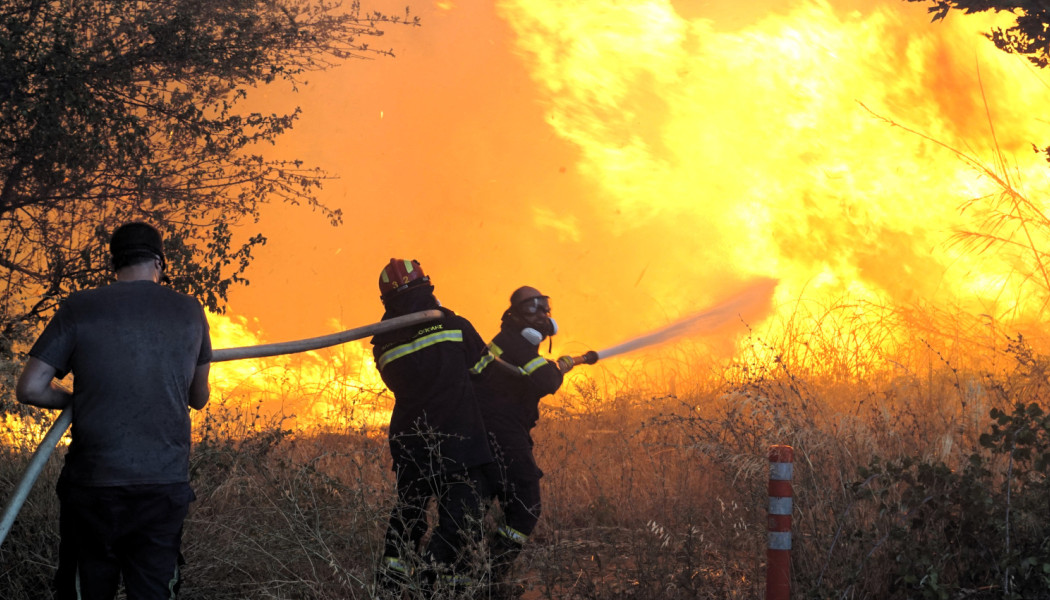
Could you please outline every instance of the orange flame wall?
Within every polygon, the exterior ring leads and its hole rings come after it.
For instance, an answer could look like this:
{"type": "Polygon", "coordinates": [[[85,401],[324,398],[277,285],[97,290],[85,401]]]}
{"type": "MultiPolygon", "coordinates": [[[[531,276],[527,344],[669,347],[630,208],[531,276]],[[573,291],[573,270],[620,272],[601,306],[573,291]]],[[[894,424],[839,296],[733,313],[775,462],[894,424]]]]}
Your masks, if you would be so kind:
{"type": "MultiPolygon", "coordinates": [[[[238,418],[244,420],[242,433],[270,424],[302,428],[342,428],[347,427],[373,429],[389,421],[390,398],[377,372],[369,350],[360,342],[351,342],[334,348],[288,355],[212,363],[210,376],[212,408],[218,406],[233,409],[238,418]]],[[[252,346],[267,343],[252,331],[253,327],[244,318],[209,314],[208,318],[213,345],[216,349],[252,346]]],[[[330,328],[340,332],[351,327],[333,321],[328,324],[330,328]]],[[[235,432],[237,425],[225,424],[235,432]]]]}
{"type": "Polygon", "coordinates": [[[503,3],[504,13],[519,33],[518,44],[549,103],[548,121],[552,129],[581,149],[580,167],[605,195],[605,201],[628,215],[630,221],[609,224],[614,228],[658,227],[662,243],[650,247],[680,265],[685,279],[708,281],[750,273],[774,274],[784,280],[783,298],[795,298],[806,286],[850,288],[897,301],[978,295],[1007,265],[964,266],[944,247],[948,232],[963,226],[956,209],[963,200],[985,193],[970,168],[926,140],[894,128],[862,108],[907,124],[951,146],[989,156],[990,133],[983,103],[985,97],[1001,148],[1042,184],[1044,168],[1029,145],[1050,135],[1038,104],[1046,99],[1045,82],[1021,60],[1004,56],[975,34],[988,23],[957,18],[933,27],[915,7],[896,2],[865,12],[839,11],[827,3],[802,4],[737,31],[721,33],[713,21],[684,19],[669,3],[567,3],[530,1],[503,3]]]}
{"type": "MultiPolygon", "coordinates": [[[[486,338],[494,334],[511,290],[528,283],[551,295],[560,328],[553,354],[600,349],[700,310],[755,276],[779,279],[774,304],[781,312],[847,295],[887,305],[928,302],[1008,316],[1025,296],[1010,255],[965,253],[948,242],[954,230],[973,228],[972,215],[958,210],[963,201],[999,191],[943,146],[887,123],[888,119],[993,164],[996,142],[1030,197],[1046,197],[1046,165],[1030,146],[1049,143],[1046,74],[994,48],[981,34],[992,24],[988,17],[955,15],[931,25],[924,6],[898,2],[756,2],[503,0],[495,3],[446,1],[411,6],[423,18],[423,28],[391,29],[383,40],[399,57],[351,63],[315,77],[299,96],[264,95],[274,111],[300,104],[305,117],[276,153],[303,158],[338,176],[322,191],[322,201],[344,210],[346,225],[333,229],[305,210],[273,205],[259,224],[271,241],[257,256],[249,287],[233,292],[231,313],[252,317],[269,342],[327,334],[331,318],[355,326],[377,321],[382,311],[376,287],[377,273],[390,257],[417,258],[433,278],[443,303],[471,319],[486,338]]],[[[400,13],[401,3],[377,2],[371,5],[400,13]]]]}

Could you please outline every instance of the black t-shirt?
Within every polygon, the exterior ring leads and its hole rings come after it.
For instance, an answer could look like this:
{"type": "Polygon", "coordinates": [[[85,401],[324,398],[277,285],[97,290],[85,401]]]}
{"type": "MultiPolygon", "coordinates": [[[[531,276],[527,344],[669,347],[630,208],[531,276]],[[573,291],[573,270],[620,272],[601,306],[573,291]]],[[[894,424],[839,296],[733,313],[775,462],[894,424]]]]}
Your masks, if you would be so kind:
{"type": "Polygon", "coordinates": [[[195,299],[150,281],[129,281],[74,293],[64,302],[32,348],[29,354],[57,369],[60,376],[73,373],[72,439],[62,476],[69,483],[91,486],[112,486],[187,482],[190,443],[189,388],[197,366],[211,361],[212,352],[208,326],[202,305],[195,299]]]}

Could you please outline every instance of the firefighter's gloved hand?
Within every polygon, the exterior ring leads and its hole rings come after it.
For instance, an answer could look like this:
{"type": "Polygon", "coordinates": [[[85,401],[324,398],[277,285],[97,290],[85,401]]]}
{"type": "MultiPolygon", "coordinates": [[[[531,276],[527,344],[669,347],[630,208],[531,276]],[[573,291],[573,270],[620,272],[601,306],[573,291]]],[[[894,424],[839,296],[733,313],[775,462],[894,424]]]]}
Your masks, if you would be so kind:
{"type": "Polygon", "coordinates": [[[573,358],[570,356],[563,356],[557,359],[557,365],[559,369],[563,374],[567,373],[572,370],[575,365],[573,358]]]}

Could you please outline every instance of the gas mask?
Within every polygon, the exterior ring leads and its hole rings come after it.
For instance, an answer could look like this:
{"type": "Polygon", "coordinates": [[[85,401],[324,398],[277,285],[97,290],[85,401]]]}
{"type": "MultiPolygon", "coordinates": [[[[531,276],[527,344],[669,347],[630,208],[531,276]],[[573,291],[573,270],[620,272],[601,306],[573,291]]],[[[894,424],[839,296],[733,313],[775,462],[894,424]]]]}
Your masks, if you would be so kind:
{"type": "Polygon", "coordinates": [[[543,296],[536,296],[523,301],[514,306],[513,311],[519,320],[526,326],[522,329],[521,334],[530,344],[537,345],[547,338],[556,334],[558,330],[557,322],[550,316],[551,310],[550,298],[543,296]]]}
{"type": "Polygon", "coordinates": [[[547,337],[555,335],[557,333],[558,327],[556,322],[553,317],[548,317],[548,326],[544,328],[547,333],[532,327],[527,327],[522,330],[521,334],[529,343],[537,346],[547,337]]]}

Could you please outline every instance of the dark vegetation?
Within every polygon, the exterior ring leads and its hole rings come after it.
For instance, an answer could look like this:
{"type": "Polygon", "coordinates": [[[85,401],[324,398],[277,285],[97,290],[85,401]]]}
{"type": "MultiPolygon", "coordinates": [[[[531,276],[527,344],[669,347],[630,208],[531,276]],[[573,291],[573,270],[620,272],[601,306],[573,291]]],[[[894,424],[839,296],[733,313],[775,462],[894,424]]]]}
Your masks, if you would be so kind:
{"type": "Polygon", "coordinates": [[[139,2],[124,0],[5,0],[0,6],[0,358],[10,359],[69,292],[97,285],[108,277],[106,241],[117,224],[134,219],[149,220],[165,234],[170,278],[175,289],[196,295],[212,310],[221,311],[231,285],[244,284],[253,249],[266,242],[264,234],[250,231],[263,203],[281,202],[312,207],[333,224],[341,223],[341,211],[324,206],[315,195],[328,174],[297,161],[266,158],[268,150],[298,119],[298,108],[251,108],[246,99],[260,87],[295,90],[309,74],[355,58],[392,56],[392,50],[374,46],[386,27],[418,24],[408,14],[391,16],[325,0],[182,0],[139,2]]]}

